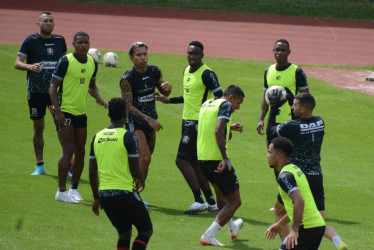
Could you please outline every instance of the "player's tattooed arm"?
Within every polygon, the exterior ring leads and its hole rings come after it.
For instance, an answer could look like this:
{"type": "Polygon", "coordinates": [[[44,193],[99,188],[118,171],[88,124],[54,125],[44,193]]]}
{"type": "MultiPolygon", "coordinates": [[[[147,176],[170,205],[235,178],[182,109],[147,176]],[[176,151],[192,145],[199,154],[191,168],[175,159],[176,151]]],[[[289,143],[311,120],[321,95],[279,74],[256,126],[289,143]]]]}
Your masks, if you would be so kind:
{"type": "Polygon", "coordinates": [[[160,92],[162,95],[166,96],[166,97],[170,95],[172,89],[172,85],[168,82],[164,82],[162,75],[163,74],[161,74],[159,79],[157,83],[157,88],[160,92]]]}
{"type": "Polygon", "coordinates": [[[120,85],[122,95],[122,99],[126,102],[127,111],[136,117],[147,122],[153,129],[157,131],[161,129],[162,129],[162,125],[156,120],[146,115],[140,111],[135,107],[132,105],[133,101],[132,88],[130,84],[126,79],[122,79],[120,85]]]}

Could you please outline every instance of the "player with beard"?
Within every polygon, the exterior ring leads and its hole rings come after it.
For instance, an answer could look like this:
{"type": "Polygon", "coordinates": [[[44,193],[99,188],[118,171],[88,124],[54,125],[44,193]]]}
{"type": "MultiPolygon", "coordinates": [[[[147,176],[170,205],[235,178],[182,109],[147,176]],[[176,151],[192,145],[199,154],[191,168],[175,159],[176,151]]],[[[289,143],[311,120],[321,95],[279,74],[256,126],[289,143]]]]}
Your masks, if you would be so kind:
{"type": "Polygon", "coordinates": [[[60,35],[52,34],[54,27],[54,17],[51,12],[44,12],[40,14],[37,24],[40,29],[39,33],[31,34],[25,38],[18,53],[14,65],[15,69],[27,71],[27,82],[28,100],[30,116],[33,122],[33,130],[34,128],[33,140],[34,150],[36,158],[36,166],[34,172],[30,175],[46,175],[43,156],[44,144],[44,139],[43,134],[45,126],[45,120],[46,108],[51,108],[51,101],[49,93],[49,86],[52,74],[59,59],[66,54],[67,49],[64,37],[60,35]]]}
{"type": "Polygon", "coordinates": [[[289,161],[290,156],[294,150],[292,142],[288,139],[284,137],[279,137],[272,140],[268,149],[267,159],[270,167],[274,169],[279,187],[280,195],[284,201],[286,212],[281,219],[267,229],[265,236],[269,239],[274,239],[277,234],[280,233],[282,227],[286,226],[289,221],[292,225],[291,230],[282,241],[282,246],[278,249],[294,249],[303,250],[307,249],[314,250],[319,248],[325,229],[325,223],[316,206],[306,177],[300,168],[289,161]]]}
{"type": "MultiPolygon", "coordinates": [[[[322,171],[320,163],[321,159],[320,154],[324,136],[325,122],[320,116],[313,116],[313,110],[316,104],[313,96],[307,92],[296,95],[293,101],[292,110],[297,119],[284,122],[284,123],[277,125],[275,119],[269,119],[269,125],[270,127],[269,134],[273,137],[281,136],[290,139],[294,145],[296,151],[290,157],[290,162],[301,168],[307,179],[318,209],[325,220],[325,202],[322,171]]],[[[325,237],[331,240],[338,249],[348,249],[347,246],[341,239],[332,226],[326,225],[325,237]]],[[[279,194],[274,206],[276,219],[277,221],[281,219],[286,212],[281,198],[279,194]]],[[[282,241],[289,231],[287,225],[284,225],[280,233],[282,241]]],[[[275,102],[271,109],[270,113],[276,112],[280,105],[275,102]]]]}

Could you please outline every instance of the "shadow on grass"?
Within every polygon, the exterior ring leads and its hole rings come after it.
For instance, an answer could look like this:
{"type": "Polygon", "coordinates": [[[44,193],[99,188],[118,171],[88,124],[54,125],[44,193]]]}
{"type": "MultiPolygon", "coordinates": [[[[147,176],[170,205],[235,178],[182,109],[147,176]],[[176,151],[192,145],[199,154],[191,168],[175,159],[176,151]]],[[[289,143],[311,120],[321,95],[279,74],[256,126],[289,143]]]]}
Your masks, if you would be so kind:
{"type": "MultiPolygon", "coordinates": [[[[171,208],[161,207],[155,205],[151,205],[153,206],[148,207],[148,211],[151,212],[158,212],[163,213],[168,215],[179,216],[184,215],[184,211],[185,210],[179,210],[171,208]]],[[[203,212],[193,215],[185,215],[186,216],[210,218],[212,218],[212,220],[216,217],[217,213],[218,212],[203,212]]],[[[265,222],[263,222],[247,218],[241,217],[243,219],[244,223],[254,225],[265,226],[269,226],[269,223],[265,222]]]]}
{"type": "Polygon", "coordinates": [[[326,222],[328,223],[329,222],[333,222],[345,225],[356,225],[361,224],[360,222],[350,221],[341,220],[332,218],[326,218],[326,222]]]}
{"type": "MultiPolygon", "coordinates": [[[[90,184],[88,180],[80,179],[79,184],[88,184],[88,185],[90,184]]],[[[56,175],[51,175],[47,174],[46,176],[50,177],[56,180],[58,180],[58,176],[56,175]]],[[[70,184],[71,182],[71,178],[67,177],[66,182],[70,184]]]]}

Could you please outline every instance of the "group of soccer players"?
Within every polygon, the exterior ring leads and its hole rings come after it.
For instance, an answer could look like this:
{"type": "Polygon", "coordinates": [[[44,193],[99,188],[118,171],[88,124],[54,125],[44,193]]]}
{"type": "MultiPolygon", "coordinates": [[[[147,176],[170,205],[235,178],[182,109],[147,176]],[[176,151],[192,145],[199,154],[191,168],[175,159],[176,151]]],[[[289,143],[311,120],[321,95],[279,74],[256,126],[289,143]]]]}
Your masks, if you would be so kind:
{"type": "MultiPolygon", "coordinates": [[[[199,239],[202,245],[225,246],[215,238],[215,234],[227,223],[231,239],[236,239],[243,224],[243,219],[232,219],[241,204],[238,179],[229,157],[227,143],[232,137],[232,131],[243,132],[242,123],[232,123],[231,114],[239,108],[245,97],[243,90],[238,85],[231,85],[223,91],[214,72],[203,63],[204,47],[201,42],[193,41],[188,45],[187,52],[188,65],[183,72],[183,96],[169,98],[173,86],[163,79],[160,68],[148,64],[148,46],[142,42],[131,43],[128,55],[134,66],[123,74],[119,84],[122,98],[112,98],[108,104],[103,101],[95,82],[98,66],[87,53],[90,43],[88,34],[81,32],[76,33],[73,40],[74,52],[67,55],[66,43],[62,36],[53,34],[54,20],[52,13],[43,11],[38,20],[39,32],[26,37],[18,53],[15,63],[15,69],[27,70],[27,85],[30,116],[34,125],[34,147],[37,165],[32,175],[46,175],[43,157],[43,142],[44,118],[47,107],[53,115],[62,151],[58,164],[59,183],[55,199],[62,202],[77,203],[83,199],[77,189],[83,169],[87,134],[86,97],[88,92],[98,104],[109,109],[110,125],[96,134],[91,143],[89,174],[94,200],[92,207],[94,213],[98,215],[100,204],[118,232],[117,249],[130,249],[131,224],[137,228],[138,234],[133,244],[133,249],[145,249],[153,232],[152,225],[146,206],[151,205],[140,198],[139,193],[143,190],[156,140],[156,132],[163,128],[158,119],[155,100],[167,104],[183,104],[182,134],[175,163],[192,191],[194,201],[184,213],[195,214],[205,211],[218,212],[214,221],[199,239]],[[66,191],[66,176],[73,155],[71,188],[66,191]],[[215,190],[216,200],[211,190],[210,183],[215,190]]],[[[324,133],[324,120],[312,114],[315,104],[314,98],[309,92],[306,76],[300,67],[287,61],[291,50],[287,40],[281,39],[275,42],[273,51],[276,62],[265,70],[264,91],[277,84],[288,89],[287,101],[270,100],[270,111],[266,130],[269,166],[273,168],[279,184],[279,193],[274,206],[276,223],[266,231],[266,236],[271,239],[279,232],[282,242],[281,249],[317,249],[324,235],[332,241],[338,249],[348,249],[332,227],[325,224],[323,179],[320,163],[320,154],[324,133]],[[287,225],[288,220],[292,225],[290,232],[287,225]]],[[[259,134],[264,134],[264,120],[269,110],[269,106],[263,97],[257,129],[259,134]]]]}

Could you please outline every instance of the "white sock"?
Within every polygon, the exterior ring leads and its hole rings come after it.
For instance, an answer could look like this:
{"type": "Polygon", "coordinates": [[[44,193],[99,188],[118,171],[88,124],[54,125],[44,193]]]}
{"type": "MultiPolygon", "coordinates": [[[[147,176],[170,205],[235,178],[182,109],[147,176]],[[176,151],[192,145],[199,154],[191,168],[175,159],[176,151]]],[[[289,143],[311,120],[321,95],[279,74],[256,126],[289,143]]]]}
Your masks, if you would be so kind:
{"type": "Polygon", "coordinates": [[[340,237],[337,235],[335,235],[332,239],[332,241],[335,245],[335,247],[338,247],[342,241],[340,237]]]}
{"type": "Polygon", "coordinates": [[[221,227],[218,223],[214,221],[208,229],[206,230],[205,235],[208,237],[214,237],[217,232],[221,229],[221,227]]]}
{"type": "Polygon", "coordinates": [[[234,229],[236,225],[235,224],[234,220],[231,218],[227,223],[227,225],[230,230],[234,229]]]}

